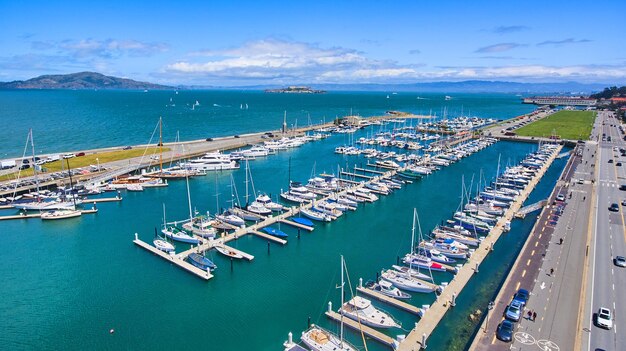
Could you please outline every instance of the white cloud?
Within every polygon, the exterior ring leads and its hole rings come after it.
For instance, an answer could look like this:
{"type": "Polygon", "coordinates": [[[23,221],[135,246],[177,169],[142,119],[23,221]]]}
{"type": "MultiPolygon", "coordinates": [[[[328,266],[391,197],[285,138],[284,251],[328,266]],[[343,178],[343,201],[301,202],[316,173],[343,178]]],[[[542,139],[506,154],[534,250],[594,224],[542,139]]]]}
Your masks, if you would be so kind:
{"type": "MultiPolygon", "coordinates": [[[[376,60],[367,57],[365,53],[339,47],[324,48],[319,45],[273,39],[250,42],[238,47],[221,50],[196,51],[190,54],[187,59],[167,65],[161,76],[203,84],[214,83],[230,85],[248,84],[324,83],[407,83],[426,80],[431,81],[477,79],[562,81],[567,80],[589,81],[626,79],[626,64],[610,66],[590,65],[562,66],[528,65],[466,66],[436,67],[419,64],[404,65],[394,61],[376,60]]],[[[493,49],[488,50],[504,51],[521,45],[512,43],[504,43],[493,49]]]]}
{"type": "Polygon", "coordinates": [[[35,41],[31,42],[32,49],[39,51],[47,51],[54,50],[59,54],[66,55],[81,59],[98,58],[112,58],[124,56],[141,57],[151,56],[158,53],[168,50],[168,45],[157,42],[145,42],[134,40],[123,40],[111,39],[99,40],[88,38],[89,39],[54,41],[35,41]]]}

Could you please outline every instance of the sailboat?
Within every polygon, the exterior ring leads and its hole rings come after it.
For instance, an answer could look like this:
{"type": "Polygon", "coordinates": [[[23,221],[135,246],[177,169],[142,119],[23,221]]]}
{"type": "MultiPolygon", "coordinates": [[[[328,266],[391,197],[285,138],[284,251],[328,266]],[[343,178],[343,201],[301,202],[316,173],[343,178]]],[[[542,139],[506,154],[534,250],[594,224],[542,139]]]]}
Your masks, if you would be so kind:
{"type": "Polygon", "coordinates": [[[215,270],[217,267],[214,263],[205,256],[198,253],[192,252],[194,253],[189,254],[188,259],[189,262],[196,267],[202,269],[202,270],[211,271],[215,270]]]}
{"type": "Polygon", "coordinates": [[[157,249],[169,253],[175,252],[175,248],[173,244],[168,242],[166,237],[161,237],[157,234],[157,230],[155,226],[155,238],[153,241],[153,243],[157,249]]]}
{"type": "MultiPolygon", "coordinates": [[[[321,327],[312,324],[309,329],[302,333],[301,341],[313,351],[355,351],[358,349],[343,339],[343,314],[340,321],[340,332],[339,336],[321,327]]],[[[341,304],[344,305],[344,263],[343,256],[341,256],[341,304]]]]}
{"type": "MultiPolygon", "coordinates": [[[[264,203],[259,201],[255,199],[255,200],[247,206],[247,210],[255,214],[263,216],[270,216],[272,213],[272,209],[267,208],[264,203]]],[[[248,160],[246,160],[246,203],[248,203],[248,184],[251,183],[252,189],[252,193],[256,195],[256,192],[250,169],[248,160]]]]}
{"type": "Polygon", "coordinates": [[[194,217],[192,210],[189,185],[189,178],[187,175],[186,180],[187,196],[188,200],[189,214],[189,220],[182,225],[184,229],[190,231],[194,234],[201,236],[201,237],[211,239],[215,237],[217,233],[216,229],[212,226],[212,222],[204,220],[205,218],[201,216],[199,217],[194,217]]]}
{"type": "MultiPolygon", "coordinates": [[[[182,168],[178,166],[171,167],[164,169],[163,166],[163,151],[162,128],[162,119],[160,116],[159,121],[159,145],[159,170],[157,171],[149,172],[145,174],[146,177],[168,179],[177,179],[204,174],[206,174],[198,170],[182,168]]],[[[131,190],[129,185],[126,190],[131,190]]]]}
{"type": "Polygon", "coordinates": [[[231,258],[238,259],[244,258],[242,254],[229,248],[222,244],[219,244],[214,246],[214,247],[219,253],[231,258]]]}
{"type": "Polygon", "coordinates": [[[164,219],[163,228],[161,231],[165,236],[173,240],[186,243],[193,244],[199,244],[199,239],[192,236],[183,230],[179,229],[173,225],[168,226],[165,220],[165,204],[163,204],[164,219]]]}
{"type": "MultiPolygon", "coordinates": [[[[46,212],[42,212],[40,216],[42,220],[54,220],[71,218],[78,217],[82,215],[82,211],[76,209],[76,197],[72,194],[72,198],[74,202],[73,207],[71,208],[53,210],[46,212]]],[[[72,176],[71,169],[69,165],[69,159],[66,159],[70,181],[70,189],[73,189],[72,176]]]]}
{"type": "MultiPolygon", "coordinates": [[[[426,293],[430,293],[437,290],[438,286],[432,283],[420,279],[410,274],[413,269],[411,260],[409,262],[409,268],[407,271],[391,270],[383,271],[381,274],[382,279],[386,280],[401,289],[415,292],[426,293]]],[[[416,209],[414,209],[411,242],[411,252],[413,255],[414,249],[414,242],[417,214],[416,209]]],[[[429,280],[432,280],[432,275],[429,280]]]]}

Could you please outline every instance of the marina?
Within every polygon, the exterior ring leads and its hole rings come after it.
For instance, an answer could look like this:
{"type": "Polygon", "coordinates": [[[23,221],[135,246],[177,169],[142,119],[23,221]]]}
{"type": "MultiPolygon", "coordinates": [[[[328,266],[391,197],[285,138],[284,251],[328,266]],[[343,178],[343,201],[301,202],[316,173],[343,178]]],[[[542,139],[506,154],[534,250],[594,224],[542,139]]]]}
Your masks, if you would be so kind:
{"type": "MultiPolygon", "coordinates": [[[[339,247],[354,241],[360,251],[370,251],[376,247],[386,247],[397,239],[371,237],[369,227],[380,233],[388,233],[388,227],[380,221],[389,216],[387,207],[407,201],[417,193],[428,196],[423,189],[433,186],[433,183],[442,184],[459,183],[461,172],[478,172],[479,169],[463,158],[491,159],[503,150],[516,149],[514,161],[533,148],[498,142],[483,151],[467,151],[467,156],[457,156],[451,152],[429,159],[424,156],[410,161],[392,161],[402,166],[395,168],[392,163],[378,163],[364,155],[335,155],[331,162],[320,163],[318,158],[309,157],[305,163],[293,156],[298,154],[332,155],[335,146],[345,137],[339,132],[320,142],[306,143],[300,147],[303,150],[291,149],[249,161],[253,168],[255,188],[268,192],[269,198],[278,203],[279,190],[287,188],[289,180],[302,180],[303,185],[307,185],[306,179],[336,177],[336,182],[343,187],[339,191],[325,193],[321,188],[310,188],[317,195],[315,202],[283,203],[287,207],[283,213],[275,212],[255,222],[247,222],[243,228],[222,224],[226,229],[218,229],[212,240],[196,236],[201,242],[199,245],[175,243],[176,251],[171,255],[152,246],[152,240],[147,240],[154,225],[164,221],[158,219],[163,199],[185,193],[185,181],[168,180],[168,187],[148,188],[139,192],[120,190],[125,193],[121,202],[121,197],[101,197],[97,202],[112,202],[117,204],[109,208],[104,206],[98,215],[93,217],[97,221],[112,221],[112,218],[127,218],[131,214],[146,224],[136,228],[125,225],[123,220],[113,226],[119,228],[116,233],[126,233],[113,240],[123,247],[123,242],[133,242],[129,257],[134,262],[128,274],[133,277],[156,277],[163,274],[189,287],[190,280],[209,281],[201,285],[224,294],[227,288],[232,298],[242,298],[243,291],[233,287],[233,284],[248,284],[246,281],[259,274],[273,281],[276,288],[283,286],[265,273],[277,272],[275,267],[270,269],[270,257],[273,262],[300,262],[304,257],[320,257],[320,259],[330,259],[339,247]],[[302,210],[330,211],[331,222],[312,221],[310,225],[298,219],[302,210]],[[210,259],[218,268],[215,270],[200,269],[187,261],[192,253],[210,259]],[[352,197],[360,202],[347,202],[341,216],[332,204],[352,197]],[[370,248],[360,247],[360,236],[366,237],[375,244],[370,248]],[[273,228],[288,235],[284,238],[269,234],[262,229],[273,228]],[[320,173],[309,172],[315,159],[320,173]],[[146,207],[145,213],[138,213],[130,208],[146,207]],[[400,177],[400,171],[413,178],[400,177]],[[386,217],[381,217],[378,212],[387,211],[386,217]],[[356,222],[362,221],[361,230],[356,222]],[[350,174],[339,176],[342,171],[350,174]],[[174,271],[168,270],[168,266],[174,267],[174,271]],[[409,164],[410,173],[405,168],[409,164]]],[[[236,184],[244,183],[243,161],[240,169],[218,171],[216,175],[189,178],[194,213],[211,209],[211,216],[222,212],[220,208],[231,202],[229,184],[232,175],[236,184]],[[217,193],[222,201],[216,207],[217,193]]],[[[406,329],[413,325],[420,312],[428,316],[424,306],[431,305],[442,298],[436,294],[413,293],[414,296],[407,300],[378,299],[361,291],[360,293],[392,307],[390,312],[406,329]]],[[[373,274],[385,266],[383,255],[371,252],[370,257],[376,258],[370,262],[356,259],[355,275],[373,278],[373,274]]],[[[381,332],[370,327],[370,337],[381,341],[370,345],[368,341],[368,349],[381,350],[380,347],[402,343],[394,331],[381,332]]],[[[298,309],[291,314],[291,320],[305,319],[307,315],[318,316],[315,322],[332,331],[336,326],[323,310],[318,315],[298,309]]],[[[306,280],[294,276],[284,283],[310,287],[309,276],[314,281],[327,281],[326,272],[324,268],[319,273],[306,269],[306,280]]],[[[167,204],[168,219],[190,218],[182,201],[167,204]]],[[[293,328],[286,324],[275,330],[273,340],[260,341],[265,338],[256,336],[254,344],[276,345],[275,340],[284,339],[285,332],[293,328]]],[[[454,209],[458,190],[438,200],[443,208],[454,209]]],[[[446,283],[455,276],[445,272],[434,272],[435,285],[446,283]]],[[[64,222],[68,226],[91,226],[92,221],[86,217],[77,221],[64,222]]],[[[425,219],[424,227],[434,228],[442,214],[425,219]]],[[[453,274],[459,269],[457,263],[439,265],[453,274]]],[[[358,346],[352,330],[346,336],[358,346]]],[[[255,290],[267,297],[265,288],[255,290]]],[[[422,206],[419,211],[437,211],[422,206]]],[[[205,290],[199,286],[191,286],[192,290],[205,290]]],[[[224,346],[226,349],[237,349],[238,346],[224,346]]],[[[368,134],[367,128],[356,133],[368,134]]],[[[206,303],[221,312],[222,308],[206,303]]],[[[449,285],[443,289],[443,294],[449,291],[449,285]]],[[[316,289],[315,296],[324,295],[316,289]]],[[[357,326],[358,322],[343,320],[357,326]]],[[[87,200],[83,202],[87,205],[93,201],[87,200]]],[[[489,172],[495,172],[494,164],[489,172]]],[[[244,208],[242,214],[250,211],[244,208]]],[[[163,297],[160,292],[155,297],[163,297]]],[[[32,225],[39,226],[35,220],[32,225]]]]}

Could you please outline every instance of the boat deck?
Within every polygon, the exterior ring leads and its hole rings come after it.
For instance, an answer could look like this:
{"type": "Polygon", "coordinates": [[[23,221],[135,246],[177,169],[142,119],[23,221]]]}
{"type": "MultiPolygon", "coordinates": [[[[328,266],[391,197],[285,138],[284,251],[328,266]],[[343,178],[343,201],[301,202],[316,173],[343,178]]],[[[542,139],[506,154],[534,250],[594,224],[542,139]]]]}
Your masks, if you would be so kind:
{"type": "Polygon", "coordinates": [[[362,331],[366,335],[371,338],[381,343],[390,347],[394,348],[395,341],[391,336],[386,335],[381,332],[363,324],[346,317],[342,319],[340,314],[336,312],[332,311],[326,311],[325,313],[327,317],[339,323],[343,320],[344,325],[349,327],[357,331],[357,332],[362,331]]]}
{"type": "Polygon", "coordinates": [[[391,297],[382,294],[372,289],[364,287],[357,287],[357,291],[383,302],[395,307],[406,311],[412,314],[420,316],[424,313],[422,309],[407,303],[391,297]]]}

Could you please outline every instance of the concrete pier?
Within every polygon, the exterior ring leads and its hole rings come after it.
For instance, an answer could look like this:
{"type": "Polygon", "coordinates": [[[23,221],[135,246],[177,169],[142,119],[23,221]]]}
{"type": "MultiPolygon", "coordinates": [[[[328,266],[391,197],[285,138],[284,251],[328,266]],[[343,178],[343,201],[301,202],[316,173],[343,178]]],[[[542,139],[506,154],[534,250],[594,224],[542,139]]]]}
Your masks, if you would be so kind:
{"type": "Polygon", "coordinates": [[[403,310],[415,315],[421,316],[423,313],[422,309],[407,303],[391,297],[382,294],[376,291],[369,288],[363,287],[357,287],[357,291],[363,294],[367,295],[392,306],[403,310]]]}
{"type": "MultiPolygon", "coordinates": [[[[343,317],[343,321],[344,325],[350,327],[358,332],[362,332],[369,337],[383,344],[393,348],[395,343],[394,339],[370,327],[353,320],[347,317],[343,317]]],[[[342,321],[342,317],[339,313],[332,311],[327,311],[325,314],[331,319],[339,323],[342,321]]]]}

